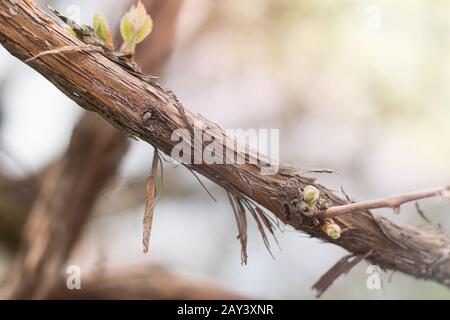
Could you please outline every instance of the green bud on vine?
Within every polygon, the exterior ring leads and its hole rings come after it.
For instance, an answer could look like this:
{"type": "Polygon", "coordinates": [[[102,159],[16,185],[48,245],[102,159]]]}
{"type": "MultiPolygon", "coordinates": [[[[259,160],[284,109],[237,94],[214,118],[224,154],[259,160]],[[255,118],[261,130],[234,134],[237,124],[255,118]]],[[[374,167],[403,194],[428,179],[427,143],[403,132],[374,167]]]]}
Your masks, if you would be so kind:
{"type": "Polygon", "coordinates": [[[124,43],[122,47],[122,53],[129,55],[134,55],[135,51],[136,45],[143,41],[151,32],[153,27],[153,23],[151,17],[147,13],[144,5],[140,1],[135,5],[133,5],[130,9],[122,18],[120,24],[120,30],[124,43]]]}
{"type": "Polygon", "coordinates": [[[104,14],[100,13],[96,13],[93,17],[93,28],[97,37],[105,46],[111,49],[113,49],[114,45],[113,44],[112,32],[110,28],[106,18],[104,14]]]}
{"type": "Polygon", "coordinates": [[[303,199],[308,205],[313,206],[316,204],[319,199],[320,195],[320,191],[315,187],[311,185],[309,185],[305,187],[303,191],[303,199]]]}
{"type": "Polygon", "coordinates": [[[322,231],[328,235],[331,238],[335,240],[339,239],[342,231],[340,226],[331,219],[326,219],[326,220],[322,227],[322,231]]]}
{"type": "Polygon", "coordinates": [[[76,37],[77,37],[77,35],[73,29],[67,25],[65,25],[64,28],[67,32],[76,37]]]}

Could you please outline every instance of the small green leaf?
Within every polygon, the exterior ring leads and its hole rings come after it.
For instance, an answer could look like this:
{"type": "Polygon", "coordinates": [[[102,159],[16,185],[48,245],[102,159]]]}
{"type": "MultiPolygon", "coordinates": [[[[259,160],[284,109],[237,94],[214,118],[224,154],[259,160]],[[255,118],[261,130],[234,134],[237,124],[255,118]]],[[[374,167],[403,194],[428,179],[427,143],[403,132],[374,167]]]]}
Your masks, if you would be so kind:
{"type": "Polygon", "coordinates": [[[124,41],[123,45],[122,50],[125,54],[133,55],[137,44],[142,42],[151,32],[153,27],[153,22],[151,18],[147,13],[144,5],[140,1],[135,5],[133,5],[127,13],[122,17],[120,25],[120,29],[122,37],[124,41]]]}
{"type": "Polygon", "coordinates": [[[64,28],[67,32],[76,37],[77,37],[77,35],[73,29],[67,25],[65,25],[64,28]]]}
{"type": "Polygon", "coordinates": [[[96,34],[98,38],[102,41],[104,45],[112,49],[113,48],[113,44],[112,33],[106,18],[103,13],[96,13],[93,17],[93,27],[96,34]]]}
{"type": "Polygon", "coordinates": [[[122,37],[124,41],[124,47],[126,47],[128,52],[133,42],[133,37],[132,26],[128,18],[128,17],[127,13],[121,20],[120,26],[120,30],[122,37]]]}
{"type": "Polygon", "coordinates": [[[151,18],[147,14],[147,20],[146,18],[142,26],[139,30],[136,35],[136,44],[138,44],[142,42],[151,32],[153,27],[153,23],[151,18]]]}

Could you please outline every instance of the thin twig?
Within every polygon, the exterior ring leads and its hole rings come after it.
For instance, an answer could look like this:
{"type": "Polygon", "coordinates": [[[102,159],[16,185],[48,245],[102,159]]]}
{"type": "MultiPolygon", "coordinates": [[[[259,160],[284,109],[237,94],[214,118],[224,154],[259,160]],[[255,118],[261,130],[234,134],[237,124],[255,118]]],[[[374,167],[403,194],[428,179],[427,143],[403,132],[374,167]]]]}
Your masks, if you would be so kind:
{"type": "Polygon", "coordinates": [[[424,221],[425,220],[428,224],[432,224],[432,221],[426,216],[424,212],[421,208],[418,202],[415,202],[416,209],[418,213],[424,221]]]}
{"type": "Polygon", "coordinates": [[[310,215],[326,218],[332,218],[340,215],[353,213],[372,209],[385,208],[392,208],[396,214],[400,213],[400,206],[405,203],[427,198],[434,197],[443,196],[447,197],[450,192],[450,186],[446,187],[444,187],[428,190],[418,191],[396,196],[394,196],[378,199],[347,204],[338,206],[334,206],[324,210],[315,211],[310,215]]]}
{"type": "Polygon", "coordinates": [[[205,185],[201,180],[199,176],[190,168],[187,166],[185,166],[193,175],[195,177],[202,187],[215,202],[217,202],[216,198],[213,195],[208,189],[205,185]]]}
{"type": "Polygon", "coordinates": [[[344,189],[345,188],[341,185],[340,189],[342,194],[344,195],[347,200],[347,201],[352,202],[353,202],[350,197],[346,192],[344,189]]]}
{"type": "Polygon", "coordinates": [[[34,56],[30,58],[25,60],[26,63],[28,63],[43,56],[48,55],[54,55],[59,54],[63,52],[68,52],[73,51],[71,52],[86,51],[84,52],[93,51],[102,51],[102,48],[97,46],[91,45],[83,45],[75,46],[71,45],[69,46],[65,46],[55,49],[45,51],[41,52],[34,56]]]}

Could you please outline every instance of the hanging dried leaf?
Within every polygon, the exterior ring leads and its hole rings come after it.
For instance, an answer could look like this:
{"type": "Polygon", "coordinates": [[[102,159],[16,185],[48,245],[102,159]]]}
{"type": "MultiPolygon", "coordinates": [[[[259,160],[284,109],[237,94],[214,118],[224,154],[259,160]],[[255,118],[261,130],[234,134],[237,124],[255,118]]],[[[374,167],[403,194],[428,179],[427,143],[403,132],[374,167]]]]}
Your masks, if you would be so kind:
{"type": "Polygon", "coordinates": [[[247,239],[248,241],[247,232],[247,221],[245,209],[242,203],[241,198],[237,197],[236,196],[235,200],[237,204],[238,211],[239,227],[239,238],[241,245],[241,263],[246,266],[248,257],[247,254],[247,239]]]}
{"type": "Polygon", "coordinates": [[[156,193],[156,178],[159,161],[158,152],[155,148],[152,164],[150,175],[147,179],[146,190],[147,197],[143,221],[143,239],[144,253],[148,252],[153,219],[154,208],[157,200],[156,193]]]}
{"type": "Polygon", "coordinates": [[[317,297],[320,297],[332,284],[340,275],[348,273],[349,271],[361,261],[368,257],[372,254],[373,250],[371,250],[365,254],[356,256],[352,254],[343,257],[334,265],[313,285],[312,289],[317,290],[317,297]]]}
{"type": "Polygon", "coordinates": [[[270,249],[270,244],[267,237],[263,224],[262,224],[258,214],[255,209],[255,208],[247,199],[243,199],[242,201],[248,209],[252,215],[257,224],[258,229],[260,233],[264,243],[268,251],[273,258],[275,258],[274,257],[270,249]]]}
{"type": "Polygon", "coordinates": [[[241,248],[241,264],[247,264],[247,223],[245,214],[245,210],[243,206],[240,202],[239,198],[229,192],[227,193],[229,201],[234,213],[235,218],[238,231],[238,237],[236,237],[240,240],[241,248]]]}
{"type": "Polygon", "coordinates": [[[271,221],[270,220],[261,208],[257,206],[254,206],[255,209],[265,226],[270,232],[273,236],[276,241],[275,235],[274,230],[275,232],[275,226],[273,222],[271,221]]]}

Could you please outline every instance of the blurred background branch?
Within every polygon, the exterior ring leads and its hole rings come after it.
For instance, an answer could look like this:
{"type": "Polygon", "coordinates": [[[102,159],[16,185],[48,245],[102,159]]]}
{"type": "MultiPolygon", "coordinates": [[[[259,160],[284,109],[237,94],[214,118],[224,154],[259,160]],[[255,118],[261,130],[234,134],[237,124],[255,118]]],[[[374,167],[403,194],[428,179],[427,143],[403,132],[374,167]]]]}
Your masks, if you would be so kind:
{"type": "Polygon", "coordinates": [[[68,290],[63,282],[58,282],[63,285],[55,286],[46,298],[50,299],[109,299],[118,300],[122,299],[145,300],[222,300],[229,300],[246,299],[245,296],[231,292],[220,287],[216,284],[207,280],[175,274],[166,270],[155,264],[148,264],[136,267],[127,267],[122,270],[110,271],[105,274],[99,274],[95,273],[86,277],[83,281],[83,285],[82,290],[68,290]]]}

